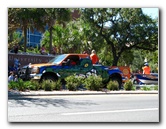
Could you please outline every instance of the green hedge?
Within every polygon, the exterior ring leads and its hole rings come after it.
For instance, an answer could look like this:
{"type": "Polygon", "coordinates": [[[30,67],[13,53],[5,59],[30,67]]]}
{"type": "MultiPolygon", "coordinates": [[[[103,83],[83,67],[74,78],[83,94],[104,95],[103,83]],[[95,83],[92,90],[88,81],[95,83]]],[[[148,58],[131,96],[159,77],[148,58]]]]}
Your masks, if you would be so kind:
{"type": "Polygon", "coordinates": [[[124,85],[124,89],[127,90],[133,90],[134,89],[133,84],[131,80],[129,80],[125,82],[124,85]]]}
{"type": "Polygon", "coordinates": [[[119,85],[117,81],[109,81],[107,85],[107,89],[110,90],[114,90],[112,91],[116,90],[119,90],[119,85]]]}
{"type": "Polygon", "coordinates": [[[81,84],[82,86],[83,80],[85,78],[79,77],[81,76],[72,75],[70,76],[69,76],[65,78],[66,84],[67,89],[72,91],[76,91],[81,84]]]}
{"type": "Polygon", "coordinates": [[[93,90],[98,91],[102,89],[100,88],[103,88],[102,78],[99,76],[95,76],[91,75],[86,78],[85,79],[83,83],[88,90],[93,90]]]}

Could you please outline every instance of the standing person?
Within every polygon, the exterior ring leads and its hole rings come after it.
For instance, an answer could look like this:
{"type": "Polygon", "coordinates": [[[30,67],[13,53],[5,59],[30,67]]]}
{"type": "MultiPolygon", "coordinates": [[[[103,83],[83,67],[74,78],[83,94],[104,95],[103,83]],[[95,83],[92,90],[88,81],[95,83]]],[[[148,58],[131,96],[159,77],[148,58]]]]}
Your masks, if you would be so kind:
{"type": "Polygon", "coordinates": [[[14,80],[16,82],[18,82],[18,76],[16,74],[14,80]]]}
{"type": "Polygon", "coordinates": [[[17,54],[19,49],[19,45],[17,44],[15,44],[14,49],[14,53],[17,54]]]}
{"type": "Polygon", "coordinates": [[[56,55],[56,47],[53,47],[52,49],[52,53],[50,54],[56,55]]]}
{"type": "Polygon", "coordinates": [[[21,64],[18,58],[15,58],[14,61],[14,65],[13,69],[14,75],[18,75],[19,73],[21,64]]]}
{"type": "Polygon", "coordinates": [[[92,59],[92,64],[98,64],[99,63],[99,59],[97,55],[95,50],[92,50],[90,57],[91,61],[92,59]]]}
{"type": "Polygon", "coordinates": [[[46,51],[45,45],[42,45],[41,50],[40,48],[40,52],[42,55],[46,55],[47,54],[46,51]]]}
{"type": "Polygon", "coordinates": [[[11,71],[8,78],[8,82],[14,81],[14,73],[11,71]]]}
{"type": "Polygon", "coordinates": [[[144,65],[144,67],[142,67],[143,71],[143,74],[150,74],[151,68],[150,68],[148,63],[146,62],[144,65]]]}

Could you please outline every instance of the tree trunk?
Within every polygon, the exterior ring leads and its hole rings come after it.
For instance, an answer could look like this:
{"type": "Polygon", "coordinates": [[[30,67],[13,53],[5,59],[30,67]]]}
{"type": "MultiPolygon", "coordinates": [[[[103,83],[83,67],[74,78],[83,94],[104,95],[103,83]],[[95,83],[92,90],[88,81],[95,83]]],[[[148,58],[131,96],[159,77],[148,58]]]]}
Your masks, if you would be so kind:
{"type": "Polygon", "coordinates": [[[116,55],[116,57],[113,57],[112,67],[113,66],[117,66],[118,60],[119,59],[116,55]]]}
{"type": "Polygon", "coordinates": [[[24,27],[24,52],[26,52],[27,39],[27,27],[24,27]]]}
{"type": "Polygon", "coordinates": [[[50,39],[49,48],[49,52],[51,55],[52,45],[52,28],[53,30],[52,26],[49,30],[50,32],[50,39]]]}

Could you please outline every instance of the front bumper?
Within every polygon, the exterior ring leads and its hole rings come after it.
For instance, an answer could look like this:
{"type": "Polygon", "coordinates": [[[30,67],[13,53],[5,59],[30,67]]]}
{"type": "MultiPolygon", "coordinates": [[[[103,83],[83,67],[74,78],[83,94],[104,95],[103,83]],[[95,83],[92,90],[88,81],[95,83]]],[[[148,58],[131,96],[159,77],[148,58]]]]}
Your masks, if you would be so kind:
{"type": "Polygon", "coordinates": [[[40,80],[42,75],[43,74],[30,74],[30,78],[34,80],[40,80]]]}
{"type": "Polygon", "coordinates": [[[28,80],[40,80],[42,75],[43,74],[32,74],[31,72],[31,68],[27,67],[25,67],[21,69],[19,75],[19,77],[25,81],[28,80]]]}

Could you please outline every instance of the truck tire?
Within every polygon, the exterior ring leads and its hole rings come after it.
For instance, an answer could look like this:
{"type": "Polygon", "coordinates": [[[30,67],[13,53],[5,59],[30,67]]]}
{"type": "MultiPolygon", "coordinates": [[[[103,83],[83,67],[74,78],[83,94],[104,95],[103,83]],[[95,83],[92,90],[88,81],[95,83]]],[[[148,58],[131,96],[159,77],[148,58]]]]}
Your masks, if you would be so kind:
{"type": "Polygon", "coordinates": [[[44,75],[43,76],[41,81],[44,80],[49,80],[54,82],[58,80],[58,77],[51,73],[48,73],[44,75]]]}

